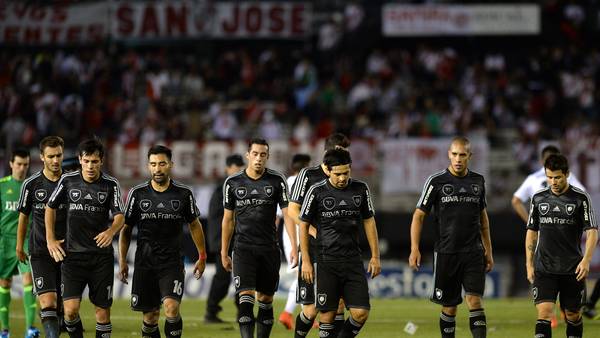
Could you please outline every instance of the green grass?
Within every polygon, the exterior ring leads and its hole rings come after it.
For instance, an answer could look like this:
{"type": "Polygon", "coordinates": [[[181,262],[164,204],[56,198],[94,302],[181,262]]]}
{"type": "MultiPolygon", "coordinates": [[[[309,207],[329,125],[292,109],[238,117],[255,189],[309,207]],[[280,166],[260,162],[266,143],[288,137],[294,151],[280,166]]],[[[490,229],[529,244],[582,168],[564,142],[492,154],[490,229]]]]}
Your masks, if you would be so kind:
{"type": "MultiPolygon", "coordinates": [[[[438,322],[439,307],[425,299],[390,299],[386,300],[373,300],[370,317],[359,337],[385,338],[390,337],[439,337],[438,322]],[[419,327],[414,336],[409,335],[402,330],[409,320],[419,327]]],[[[488,320],[488,337],[518,338],[523,337],[532,337],[536,316],[535,309],[529,299],[503,299],[501,300],[485,300],[485,307],[488,320]]],[[[213,337],[239,337],[238,325],[234,325],[234,307],[230,299],[223,302],[224,310],[221,317],[230,323],[219,325],[203,325],[205,301],[184,299],[182,306],[182,314],[184,322],[184,335],[188,337],[206,338],[213,337]]],[[[112,308],[113,338],[140,336],[141,314],[130,310],[126,300],[117,300],[112,308]]],[[[23,337],[23,314],[20,300],[14,300],[11,305],[11,338],[23,337]]],[[[83,301],[81,314],[87,337],[93,337],[95,321],[92,307],[87,299],[83,301]]],[[[468,325],[467,309],[462,304],[457,317],[456,338],[471,337],[468,325]]],[[[585,337],[589,338],[600,337],[600,321],[585,320],[585,337]]],[[[277,322],[271,336],[275,338],[286,337],[293,337],[293,332],[286,330],[277,322]]],[[[561,323],[554,331],[555,337],[564,337],[565,325],[561,323]]],[[[282,300],[276,300],[275,309],[276,320],[284,304],[282,300]]],[[[308,337],[318,337],[318,330],[312,330],[308,337]]],[[[62,337],[69,337],[65,333],[62,337]]]]}

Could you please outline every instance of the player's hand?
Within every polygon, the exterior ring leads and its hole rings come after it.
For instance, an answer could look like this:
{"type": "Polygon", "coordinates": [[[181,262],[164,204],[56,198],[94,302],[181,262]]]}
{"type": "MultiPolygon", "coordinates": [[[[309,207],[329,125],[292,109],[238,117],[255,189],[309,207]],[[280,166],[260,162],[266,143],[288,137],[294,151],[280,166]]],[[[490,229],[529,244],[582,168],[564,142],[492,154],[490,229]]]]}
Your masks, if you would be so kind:
{"type": "Polygon", "coordinates": [[[309,231],[308,231],[310,236],[313,236],[311,237],[316,238],[317,234],[317,232],[316,227],[315,227],[312,225],[309,226],[309,231]]]}
{"type": "Polygon", "coordinates": [[[494,264],[493,256],[490,254],[485,253],[485,262],[486,266],[485,267],[485,271],[488,272],[492,271],[494,264]]]}
{"type": "Polygon", "coordinates": [[[578,265],[575,272],[577,281],[580,281],[584,279],[588,276],[589,272],[589,268],[590,262],[584,259],[582,259],[580,263],[578,265]]]}
{"type": "Polygon", "coordinates": [[[372,279],[379,275],[381,272],[381,266],[379,257],[372,257],[369,262],[367,272],[370,273],[372,279]]]}
{"type": "Polygon", "coordinates": [[[126,263],[120,263],[119,266],[119,271],[118,276],[119,280],[125,284],[128,284],[128,264],[126,263]]]}
{"type": "Polygon", "coordinates": [[[225,270],[229,272],[233,271],[232,270],[232,261],[230,256],[227,255],[223,256],[222,254],[221,258],[222,264],[225,270]]]}
{"type": "Polygon", "coordinates": [[[421,261],[421,255],[419,250],[417,249],[415,250],[411,250],[411,252],[409,258],[409,265],[413,270],[418,271],[420,267],[421,261]]]}
{"type": "Polygon", "coordinates": [[[65,251],[64,250],[61,245],[64,241],[65,240],[49,240],[51,241],[47,241],[47,246],[50,256],[57,262],[59,262],[63,260],[66,255],[65,251]]]}
{"type": "Polygon", "coordinates": [[[295,268],[298,264],[298,251],[293,249],[292,248],[290,255],[290,263],[289,261],[290,268],[295,268]]]}
{"type": "Polygon", "coordinates": [[[304,281],[310,284],[313,284],[313,281],[314,275],[312,263],[307,259],[308,260],[303,260],[301,268],[301,276],[304,281]]]}
{"type": "Polygon", "coordinates": [[[205,269],[206,265],[206,260],[204,259],[198,259],[195,264],[194,272],[194,276],[196,279],[200,279],[205,269]]]}
{"type": "Polygon", "coordinates": [[[535,276],[535,274],[533,266],[528,266],[526,267],[527,273],[527,278],[530,283],[533,284],[535,276]]]}
{"type": "Polygon", "coordinates": [[[94,239],[98,247],[103,248],[107,247],[112,244],[113,234],[110,229],[108,229],[95,236],[94,239]]]}
{"type": "Polygon", "coordinates": [[[19,262],[23,263],[27,262],[27,258],[28,259],[27,255],[23,249],[22,247],[17,246],[16,249],[16,256],[19,262]]]}

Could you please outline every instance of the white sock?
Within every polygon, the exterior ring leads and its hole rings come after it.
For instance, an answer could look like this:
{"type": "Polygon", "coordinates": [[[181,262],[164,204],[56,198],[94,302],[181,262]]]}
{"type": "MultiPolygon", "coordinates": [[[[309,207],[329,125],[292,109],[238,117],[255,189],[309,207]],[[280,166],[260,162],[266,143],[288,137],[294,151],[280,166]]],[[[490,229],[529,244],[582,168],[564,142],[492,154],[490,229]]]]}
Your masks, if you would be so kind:
{"type": "Polygon", "coordinates": [[[285,307],[285,311],[293,314],[297,305],[296,300],[297,279],[294,279],[292,283],[288,292],[288,295],[285,307]]]}

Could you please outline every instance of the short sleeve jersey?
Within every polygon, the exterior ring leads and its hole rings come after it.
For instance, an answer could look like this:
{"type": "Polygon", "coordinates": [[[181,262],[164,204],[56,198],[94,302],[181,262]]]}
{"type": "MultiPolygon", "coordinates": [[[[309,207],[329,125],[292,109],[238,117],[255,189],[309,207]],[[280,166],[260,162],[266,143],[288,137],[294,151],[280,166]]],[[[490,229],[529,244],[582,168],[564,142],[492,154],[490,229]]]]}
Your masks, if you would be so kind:
{"type": "MultiPolygon", "coordinates": [[[[542,168],[527,176],[519,188],[515,191],[514,196],[515,196],[524,203],[529,201],[534,194],[538,191],[547,187],[548,187],[547,181],[544,168],[542,168]]],[[[581,190],[585,191],[585,189],[581,183],[572,172],[568,177],[568,183],[573,186],[581,190]]]]}
{"type": "Polygon", "coordinates": [[[183,251],[182,247],[183,237],[183,227],[190,224],[200,216],[192,190],[188,187],[171,179],[168,189],[162,192],[154,190],[150,182],[146,182],[133,188],[128,196],[124,223],[137,228],[137,247],[135,257],[135,266],[144,268],[157,267],[163,267],[176,264],[183,264],[183,251]]]}
{"type": "Polygon", "coordinates": [[[61,204],[67,204],[66,248],[68,252],[103,254],[112,254],[113,250],[112,245],[105,248],[99,248],[93,238],[108,228],[110,215],[123,214],[123,208],[120,185],[116,179],[101,172],[100,178],[93,182],[86,182],[79,171],[63,174],[47,204],[51,209],[58,209],[61,204]]]}
{"type": "MultiPolygon", "coordinates": [[[[18,210],[25,215],[32,215],[32,221],[30,229],[29,249],[32,254],[48,254],[46,238],[45,217],[45,207],[52,193],[58,185],[58,181],[51,181],[40,171],[24,181],[21,191],[18,210]]],[[[65,238],[66,224],[66,212],[67,204],[63,203],[58,206],[56,214],[55,225],[55,237],[60,240],[65,238]]]]}
{"type": "Polygon", "coordinates": [[[374,210],[369,189],[366,183],[351,178],[346,188],[339,189],[331,185],[329,180],[324,180],[314,185],[309,189],[301,209],[299,218],[303,221],[315,225],[317,229],[317,262],[346,261],[361,260],[359,242],[359,230],[363,225],[363,220],[374,216],[374,210]]]}
{"type": "Polygon", "coordinates": [[[435,251],[441,253],[453,253],[479,251],[483,250],[480,233],[481,225],[481,211],[486,208],[485,183],[483,176],[475,172],[469,170],[464,177],[453,176],[447,168],[446,170],[430,176],[425,183],[421,196],[416,207],[427,213],[433,212],[435,223],[435,231],[437,239],[435,245],[435,251]]]}
{"type": "Polygon", "coordinates": [[[256,180],[249,177],[244,170],[227,178],[223,186],[223,202],[224,208],[235,212],[236,239],[234,247],[271,248],[276,247],[278,242],[275,221],[278,204],[282,209],[288,206],[287,186],[285,178],[282,174],[274,170],[266,169],[262,176],[256,180]]]}
{"type": "Polygon", "coordinates": [[[20,192],[23,181],[18,181],[11,176],[7,176],[0,179],[0,236],[7,237],[16,238],[17,235],[18,221],[19,216],[18,207],[20,192]]]}
{"type": "Polygon", "coordinates": [[[574,274],[577,266],[583,257],[579,244],[583,231],[590,229],[597,229],[597,224],[589,195],[576,187],[570,186],[562,195],[556,195],[548,188],[539,191],[532,198],[527,229],[539,232],[534,259],[534,267],[536,271],[555,274],[574,274]]]}

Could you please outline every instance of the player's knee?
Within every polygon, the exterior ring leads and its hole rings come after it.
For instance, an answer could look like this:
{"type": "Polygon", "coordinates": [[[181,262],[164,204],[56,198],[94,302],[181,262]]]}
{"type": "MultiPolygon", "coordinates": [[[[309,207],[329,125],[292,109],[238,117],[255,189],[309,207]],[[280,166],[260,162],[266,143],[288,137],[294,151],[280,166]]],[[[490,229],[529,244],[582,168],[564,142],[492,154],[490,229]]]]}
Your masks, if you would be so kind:
{"type": "Polygon", "coordinates": [[[482,307],[481,297],[480,296],[472,295],[466,295],[465,299],[468,307],[470,309],[481,309],[482,307]]]}
{"type": "Polygon", "coordinates": [[[168,298],[166,299],[165,299],[163,303],[165,314],[168,317],[177,317],[179,314],[179,303],[177,300],[168,298]]]}
{"type": "Polygon", "coordinates": [[[448,307],[444,306],[443,308],[442,306],[442,312],[447,315],[452,316],[456,316],[457,311],[457,307],[456,306],[448,307]]]}
{"type": "Polygon", "coordinates": [[[9,279],[0,279],[0,287],[6,288],[10,288],[11,286],[11,280],[9,279]]]}
{"type": "Polygon", "coordinates": [[[306,317],[310,319],[314,319],[316,317],[317,313],[317,312],[316,308],[314,304],[306,304],[308,305],[303,305],[302,310],[302,311],[306,317]]]}
{"type": "Polygon", "coordinates": [[[257,294],[257,299],[259,302],[266,303],[272,303],[273,301],[273,295],[267,295],[260,293],[257,294]]]}
{"type": "Polygon", "coordinates": [[[337,313],[341,313],[344,312],[345,306],[344,300],[341,298],[340,298],[338,306],[337,313]]]}
{"type": "Polygon", "coordinates": [[[56,294],[52,292],[48,292],[40,295],[39,296],[40,305],[42,309],[47,308],[55,308],[57,307],[57,303],[56,294]]]}
{"type": "Polygon", "coordinates": [[[145,312],[144,311],[143,317],[143,321],[148,324],[151,325],[156,325],[158,322],[160,313],[159,310],[155,310],[157,311],[145,312]]]}
{"type": "Polygon", "coordinates": [[[367,321],[369,314],[369,310],[367,309],[351,309],[351,316],[355,322],[361,323],[365,323],[367,321]]]}
{"type": "Polygon", "coordinates": [[[106,323],[110,322],[110,308],[104,308],[96,307],[95,311],[96,321],[99,323],[106,323]]]}
{"type": "Polygon", "coordinates": [[[567,310],[565,310],[565,315],[568,321],[574,322],[578,321],[581,317],[581,313],[579,312],[574,312],[567,310]]]}
{"type": "Polygon", "coordinates": [[[68,320],[74,320],[78,317],[79,309],[78,307],[69,306],[65,305],[63,309],[65,318],[68,320]]]}
{"type": "Polygon", "coordinates": [[[542,319],[550,321],[552,319],[553,315],[553,308],[554,304],[552,303],[541,303],[536,306],[538,314],[538,319],[542,319]]]}

